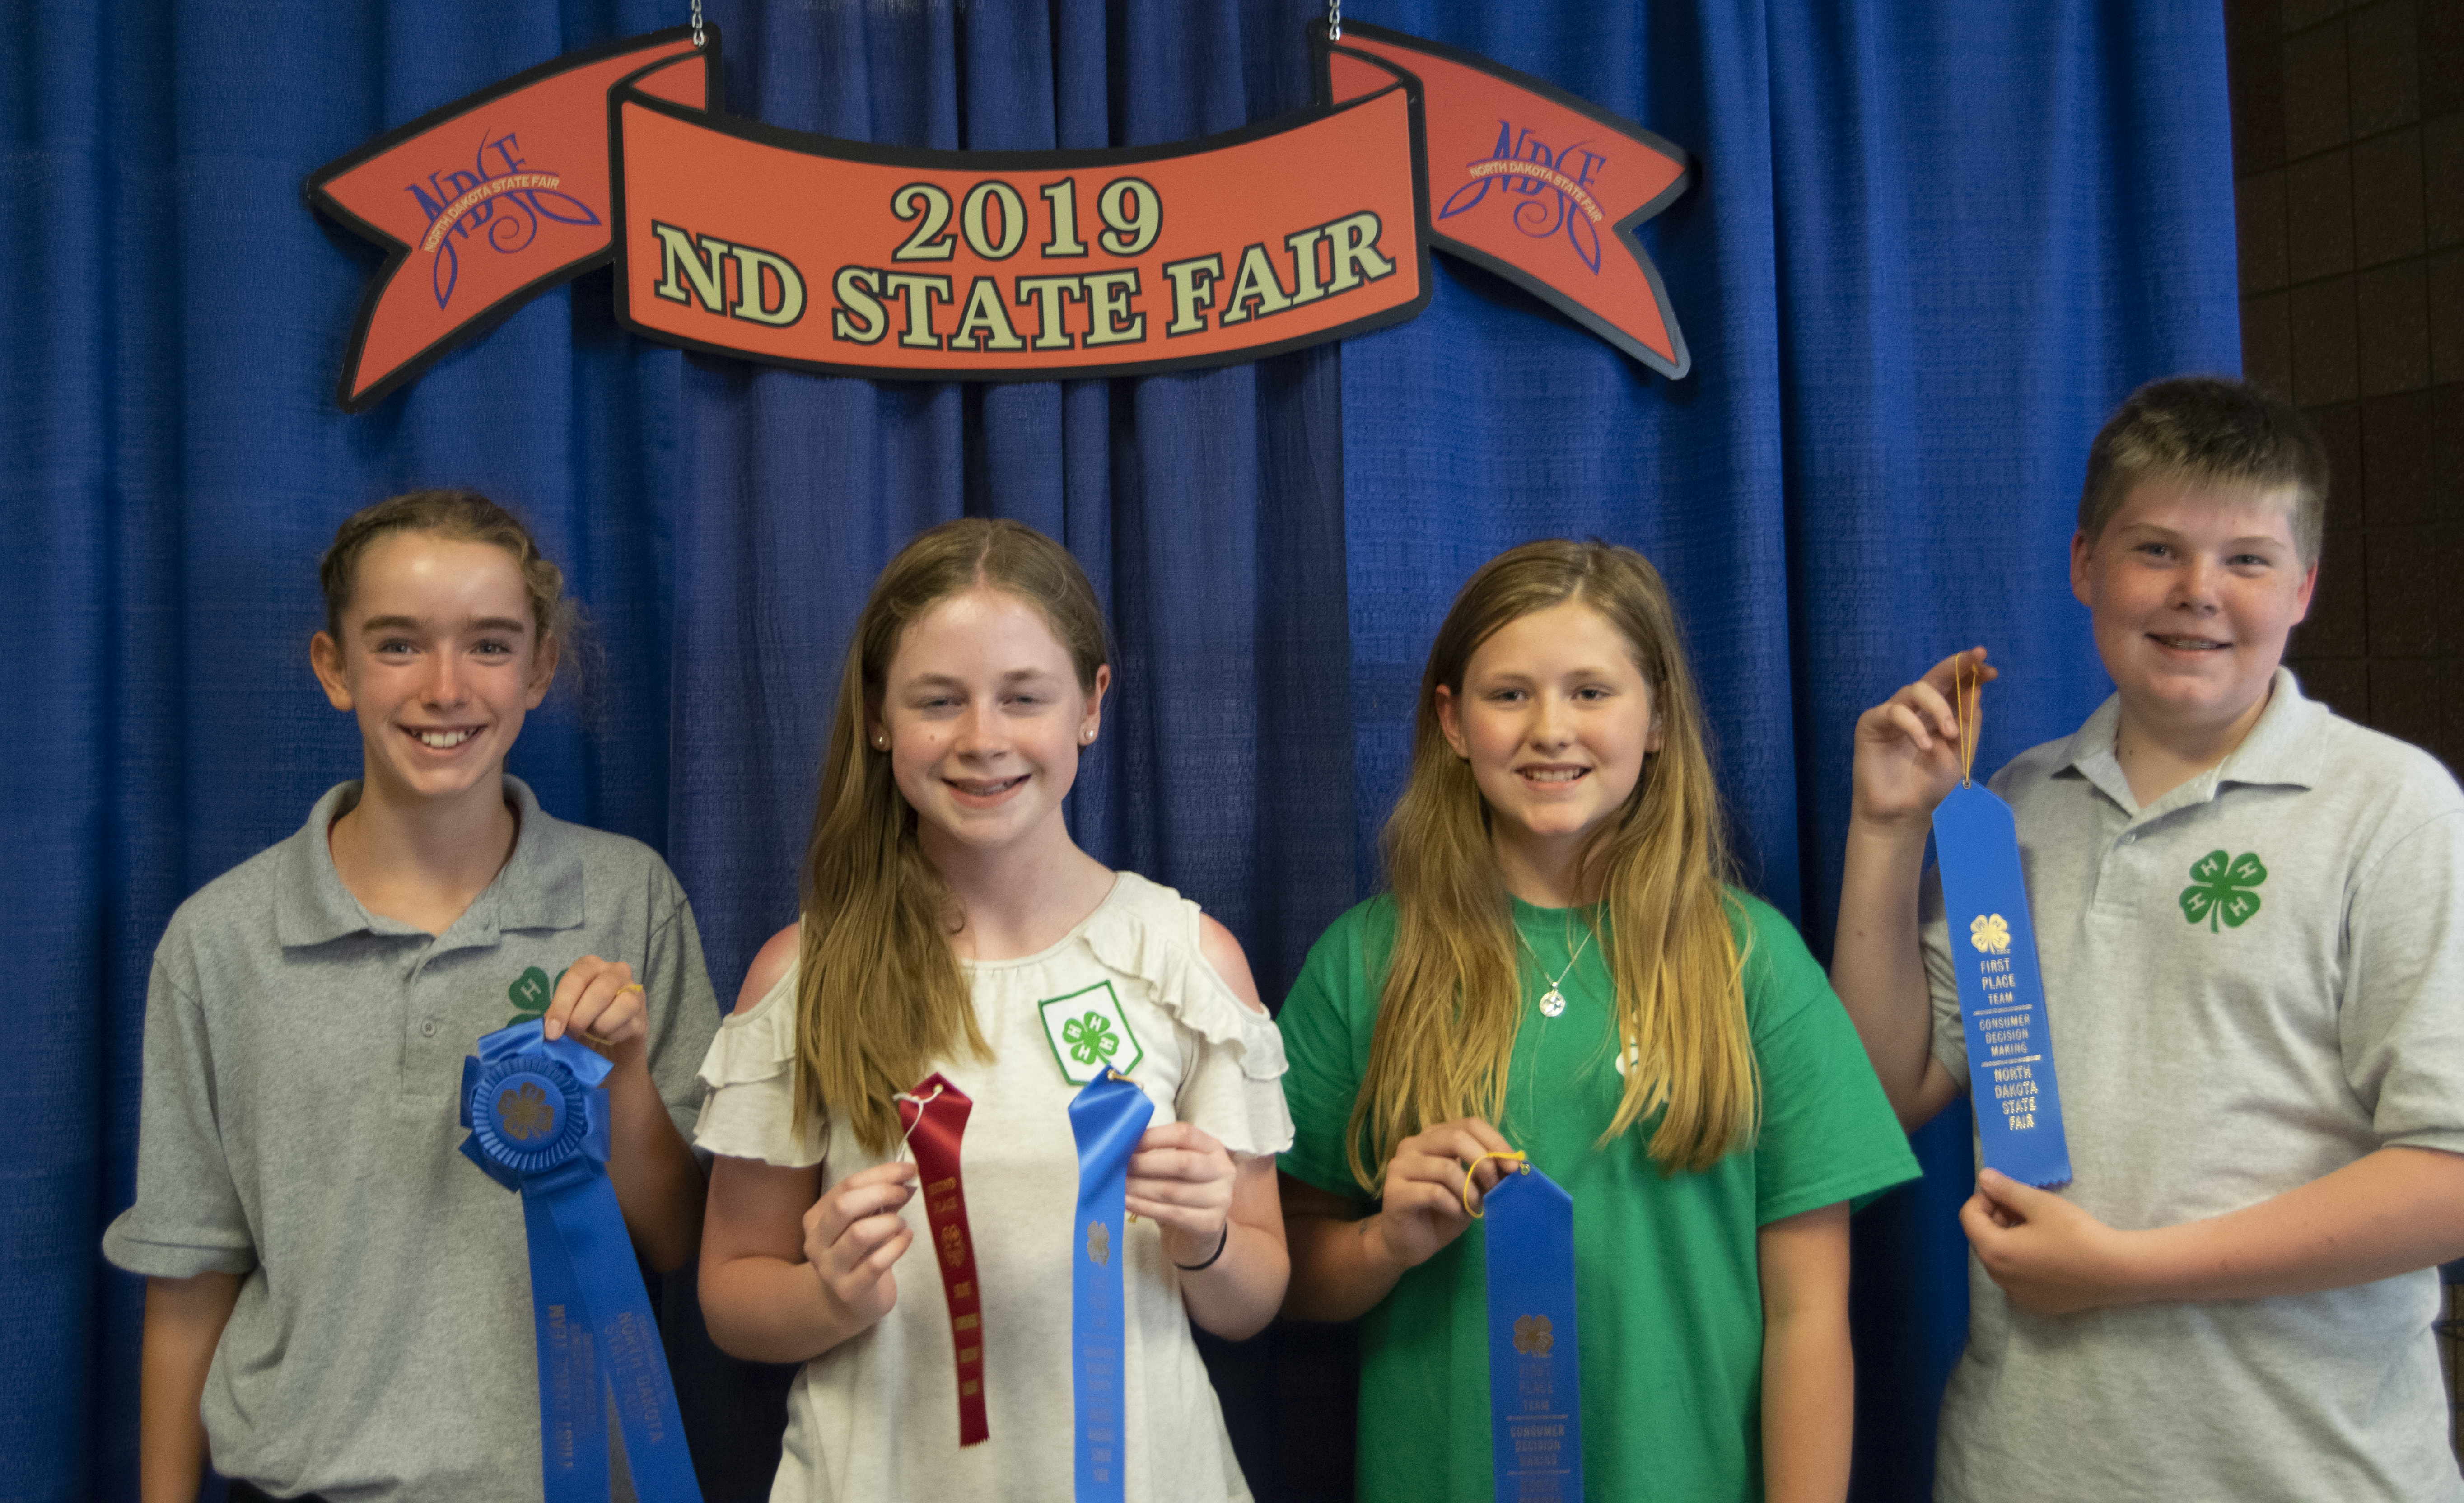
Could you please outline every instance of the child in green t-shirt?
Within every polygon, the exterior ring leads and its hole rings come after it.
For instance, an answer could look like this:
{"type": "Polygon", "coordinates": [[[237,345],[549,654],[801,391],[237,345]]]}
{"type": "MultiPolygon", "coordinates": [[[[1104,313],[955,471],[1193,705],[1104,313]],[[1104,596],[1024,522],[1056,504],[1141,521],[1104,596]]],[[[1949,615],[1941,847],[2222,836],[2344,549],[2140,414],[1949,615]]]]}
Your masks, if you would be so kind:
{"type": "Polygon", "coordinates": [[[1484,1232],[1471,1223],[1507,1151],[1519,1150],[1573,1197],[1584,1492],[1592,1497],[1840,1498],[1847,1485],[1853,1381],[1847,1320],[1848,1202],[1914,1176],[1914,1166],[1843,1012],[1787,920],[1733,888],[1697,700],[1665,586],[1639,553],[1596,542],[1539,542],[1502,554],[1473,575],[1439,630],[1423,680],[1411,777],[1386,830],[1392,891],[1350,911],[1317,942],[1281,1015],[1296,1138],[1280,1164],[1292,1272],[1284,1314],[1302,1319],[1364,1319],[1357,1479],[1364,1499],[1485,1499],[1506,1495],[1493,1470],[1484,1232]]]}

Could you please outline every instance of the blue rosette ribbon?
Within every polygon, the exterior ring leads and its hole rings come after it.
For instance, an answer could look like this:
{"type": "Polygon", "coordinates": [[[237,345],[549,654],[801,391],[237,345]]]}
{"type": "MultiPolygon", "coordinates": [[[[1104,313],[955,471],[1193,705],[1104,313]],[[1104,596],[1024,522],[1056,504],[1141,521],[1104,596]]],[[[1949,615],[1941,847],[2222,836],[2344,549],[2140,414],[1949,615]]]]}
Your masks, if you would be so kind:
{"type": "Polygon", "coordinates": [[[606,1417],[613,1402],[635,1493],[647,1503],[701,1503],[674,1395],[635,1256],[605,1165],[609,1152],[608,1061],[569,1036],[549,1042],[536,1018],[484,1035],[464,1066],[459,1095],[464,1154],[504,1187],[521,1194],[526,1225],[538,1356],[543,1488],[546,1503],[602,1503],[611,1494],[606,1417]]]}

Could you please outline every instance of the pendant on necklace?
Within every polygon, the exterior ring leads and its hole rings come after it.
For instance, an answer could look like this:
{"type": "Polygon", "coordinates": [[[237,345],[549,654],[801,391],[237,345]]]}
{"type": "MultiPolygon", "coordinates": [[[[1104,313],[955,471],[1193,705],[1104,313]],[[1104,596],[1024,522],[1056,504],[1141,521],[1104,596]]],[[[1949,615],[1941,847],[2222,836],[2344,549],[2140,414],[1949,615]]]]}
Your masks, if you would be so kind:
{"type": "Polygon", "coordinates": [[[1553,1018],[1562,1014],[1567,1006],[1566,999],[1560,990],[1553,986],[1543,995],[1538,1004],[1539,1009],[1545,1017],[1553,1018]]]}

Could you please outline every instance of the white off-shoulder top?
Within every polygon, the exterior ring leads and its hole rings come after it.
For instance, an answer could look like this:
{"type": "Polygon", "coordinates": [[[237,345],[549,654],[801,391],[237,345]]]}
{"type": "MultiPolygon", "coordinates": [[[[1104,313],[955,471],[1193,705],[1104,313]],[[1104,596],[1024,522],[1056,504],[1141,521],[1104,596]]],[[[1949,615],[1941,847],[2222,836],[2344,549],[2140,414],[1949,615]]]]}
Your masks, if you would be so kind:
{"type": "MultiPolygon", "coordinates": [[[[1155,1102],[1154,1125],[1188,1120],[1243,1159],[1280,1153],[1293,1138],[1281,1086],[1286,1057],[1274,1022],[1243,1005],[1200,955],[1199,905],[1126,871],[1104,901],[1062,941],[1032,957],[963,964],[993,1060],[939,1060],[935,1067],[973,1101],[961,1149],[962,1179],[980,1287],[988,1441],[960,1448],[951,1326],[919,1196],[902,1210],[917,1235],[896,1269],[898,1303],[876,1326],[807,1363],[795,1381],[774,1503],[919,1497],[1064,1501],[1074,1492],[1069,1356],[1076,1158],[1066,1109],[1083,1083],[1105,1065],[1126,1072],[1155,1102]]],[[[1130,1503],[1249,1498],[1156,1227],[1143,1219],[1127,1227],[1122,1252],[1126,1311],[1124,1473],[1130,1503]]],[[[756,1006],[724,1022],[699,1072],[709,1091],[694,1140],[711,1153],[796,1168],[824,1162],[820,1124],[793,1131],[796,970],[793,966],[756,1006]]],[[[825,1184],[897,1155],[871,1152],[843,1130],[828,1138],[825,1184]]]]}

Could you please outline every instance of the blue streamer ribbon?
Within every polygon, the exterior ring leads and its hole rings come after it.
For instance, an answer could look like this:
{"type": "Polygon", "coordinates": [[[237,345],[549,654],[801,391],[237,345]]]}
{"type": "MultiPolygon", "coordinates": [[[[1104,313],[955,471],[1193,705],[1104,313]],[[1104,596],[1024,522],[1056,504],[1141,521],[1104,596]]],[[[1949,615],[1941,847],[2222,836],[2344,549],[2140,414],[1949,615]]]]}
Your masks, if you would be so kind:
{"type": "Polygon", "coordinates": [[[1584,1497],[1572,1197],[1545,1174],[1524,1161],[1484,1197],[1495,1491],[1499,1503],[1578,1503],[1584,1497]]]}
{"type": "Polygon", "coordinates": [[[1980,785],[1965,784],[1951,790],[1932,817],[1969,1070],[1974,1115],[1986,1165],[2024,1183],[2045,1188],[2072,1180],[2037,956],[2012,809],[1980,785]]]}
{"type": "Polygon", "coordinates": [[[639,1270],[605,1164],[610,1149],[605,1077],[611,1064],[569,1036],[549,1042],[536,1018],[485,1035],[463,1065],[459,1121],[472,1132],[461,1150],[500,1184],[521,1194],[527,1233],[538,1355],[543,1486],[547,1503],[605,1503],[610,1489],[605,1416],[612,1395],[634,1491],[647,1503],[701,1503],[674,1395],[639,1270]]]}
{"type": "Polygon", "coordinates": [[[1123,1268],[1126,1165],[1153,1114],[1153,1102],[1127,1077],[1109,1070],[1084,1087],[1067,1107],[1078,1157],[1079,1190],[1072,1228],[1073,1308],[1071,1363],[1075,1439],[1075,1497],[1078,1503],[1118,1503],[1123,1497],[1124,1303],[1123,1268]]]}

